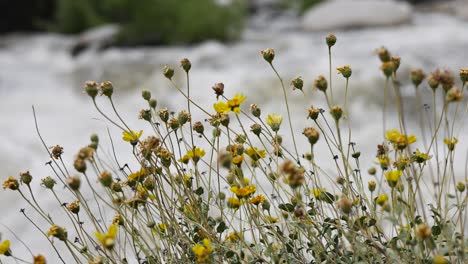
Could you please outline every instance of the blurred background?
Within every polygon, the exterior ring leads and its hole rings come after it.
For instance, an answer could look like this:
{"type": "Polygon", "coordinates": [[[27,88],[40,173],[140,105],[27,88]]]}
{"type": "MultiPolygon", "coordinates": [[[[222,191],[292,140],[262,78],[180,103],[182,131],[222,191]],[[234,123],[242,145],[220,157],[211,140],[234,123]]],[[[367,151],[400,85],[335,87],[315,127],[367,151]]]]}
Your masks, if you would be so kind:
{"type": "MultiPolygon", "coordinates": [[[[403,59],[398,73],[404,83],[409,84],[409,70],[418,66],[428,73],[439,67],[450,69],[457,74],[459,68],[468,66],[468,0],[414,0],[410,1],[380,0],[124,0],[0,0],[0,89],[0,180],[28,169],[35,178],[35,191],[47,197],[38,180],[53,173],[44,165],[49,159],[36,134],[31,105],[35,106],[41,132],[48,146],[59,144],[64,147],[66,161],[70,165],[76,152],[89,143],[89,134],[99,133],[104,152],[110,153],[110,144],[106,129],[109,125],[96,112],[89,97],[83,93],[83,85],[86,80],[112,81],[115,88],[115,100],[120,112],[135,130],[149,129],[143,121],[137,119],[138,111],[146,106],[140,95],[142,89],[150,90],[158,102],[158,107],[167,107],[172,111],[182,110],[186,101],[169,84],[162,74],[161,68],[167,64],[176,68],[175,81],[184,87],[186,79],[178,66],[180,59],[186,57],[192,61],[191,77],[193,100],[209,109],[216,100],[211,88],[215,82],[224,82],[227,98],[239,91],[247,95],[246,109],[252,103],[258,104],[264,113],[286,114],[279,82],[258,51],[270,47],[276,50],[275,65],[286,82],[297,76],[302,76],[305,82],[304,93],[290,91],[297,138],[305,125],[306,108],[312,105],[325,107],[323,95],[312,89],[313,80],[320,74],[328,76],[328,55],[324,37],[332,32],[339,38],[333,49],[333,68],[347,64],[351,65],[353,74],[350,80],[349,100],[350,116],[354,132],[352,139],[362,153],[363,169],[373,165],[376,145],[382,142],[381,117],[384,77],[379,68],[380,64],[374,49],[384,46],[403,59]]],[[[50,248],[18,211],[26,206],[16,193],[0,190],[1,223],[15,230],[22,230],[16,234],[49,258],[54,258],[50,248]]],[[[120,130],[110,127],[119,158],[128,163],[130,146],[120,142],[120,130]]],[[[417,121],[414,88],[407,84],[403,89],[409,117],[417,121]]],[[[335,73],[333,78],[335,99],[344,94],[344,79],[335,73]]],[[[423,103],[431,103],[431,93],[423,84],[423,103]]],[[[197,121],[205,118],[201,112],[194,111],[193,119],[197,121]]],[[[418,135],[420,131],[413,121],[411,133],[418,135]]],[[[458,137],[463,138],[464,123],[460,123],[458,137]]],[[[6,229],[0,226],[0,234],[11,237],[6,229]]],[[[52,204],[44,206],[52,212],[59,212],[52,204]]],[[[17,252],[26,252],[25,248],[17,246],[12,249],[17,252]]],[[[100,99],[103,109],[110,109],[106,101],[100,99]]],[[[462,148],[467,149],[467,142],[460,139],[462,148]]],[[[329,156],[322,158],[325,170],[329,156]]],[[[284,130],[286,145],[291,143],[284,130]]],[[[395,127],[398,121],[389,120],[395,127]]],[[[460,176],[465,172],[460,165],[460,176]]]]}

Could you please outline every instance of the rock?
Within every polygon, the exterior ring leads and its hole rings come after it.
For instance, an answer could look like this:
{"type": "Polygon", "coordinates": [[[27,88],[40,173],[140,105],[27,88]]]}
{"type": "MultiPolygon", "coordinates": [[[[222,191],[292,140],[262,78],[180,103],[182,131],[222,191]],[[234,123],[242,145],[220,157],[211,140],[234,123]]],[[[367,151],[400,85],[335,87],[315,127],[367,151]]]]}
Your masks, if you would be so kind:
{"type": "Polygon", "coordinates": [[[464,0],[459,0],[455,2],[455,11],[456,15],[464,19],[467,19],[468,21],[468,2],[467,2],[464,0]]]}
{"type": "Polygon", "coordinates": [[[71,52],[72,56],[77,56],[82,52],[87,49],[100,50],[107,47],[112,45],[114,43],[116,35],[119,33],[120,29],[119,25],[111,24],[100,26],[88,30],[80,34],[77,39],[76,43],[72,47],[71,52]]]}
{"type": "Polygon", "coordinates": [[[410,21],[412,9],[411,5],[407,3],[388,0],[330,0],[322,3],[306,11],[302,19],[302,25],[305,30],[314,31],[320,31],[351,28],[358,27],[386,26],[402,24],[410,21]]]}

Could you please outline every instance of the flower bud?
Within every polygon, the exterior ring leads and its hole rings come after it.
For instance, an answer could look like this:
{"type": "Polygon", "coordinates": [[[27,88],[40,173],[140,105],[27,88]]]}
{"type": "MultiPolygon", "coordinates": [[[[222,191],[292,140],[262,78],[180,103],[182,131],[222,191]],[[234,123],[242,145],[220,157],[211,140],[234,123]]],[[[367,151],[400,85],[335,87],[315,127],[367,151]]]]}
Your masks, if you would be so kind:
{"type": "Polygon", "coordinates": [[[85,84],[85,90],[88,95],[92,98],[94,99],[97,96],[98,92],[98,84],[96,82],[92,81],[87,81],[85,84]]]}
{"type": "Polygon", "coordinates": [[[339,106],[335,106],[331,108],[330,113],[335,120],[337,121],[342,117],[343,111],[341,107],[339,106]]]}
{"type": "Polygon", "coordinates": [[[29,185],[32,180],[32,176],[29,171],[25,171],[27,172],[21,172],[20,175],[20,182],[25,184],[28,185],[29,185]]]}
{"type": "Polygon", "coordinates": [[[167,108],[163,108],[158,111],[158,114],[161,120],[165,123],[169,120],[169,112],[167,108]]]}
{"type": "Polygon", "coordinates": [[[265,60],[269,63],[271,64],[274,59],[275,55],[275,51],[271,48],[266,48],[268,49],[265,49],[260,52],[265,60]]]}
{"type": "Polygon", "coordinates": [[[255,104],[252,104],[250,107],[251,114],[256,117],[260,117],[261,113],[261,109],[255,104]]]}
{"type": "Polygon", "coordinates": [[[437,71],[432,72],[427,78],[428,85],[434,90],[437,89],[440,83],[440,77],[439,70],[435,70],[437,71]]]}
{"type": "Polygon", "coordinates": [[[193,126],[193,130],[198,133],[201,134],[205,133],[204,132],[204,125],[199,121],[198,121],[194,123],[193,126]]]}
{"type": "Polygon", "coordinates": [[[370,192],[371,192],[375,191],[376,187],[376,182],[372,180],[373,181],[369,181],[368,184],[368,188],[370,192]]]}
{"type": "Polygon", "coordinates": [[[47,176],[47,177],[41,180],[42,184],[47,188],[49,189],[53,189],[53,188],[56,183],[56,181],[49,176],[47,176]]]}
{"type": "Polygon", "coordinates": [[[334,34],[330,34],[324,39],[326,39],[326,43],[328,46],[330,48],[335,45],[335,44],[337,40],[336,36],[334,34]]]}
{"type": "Polygon", "coordinates": [[[425,73],[421,70],[423,69],[413,69],[415,70],[411,70],[410,76],[413,84],[417,87],[420,85],[425,77],[425,73]]]}
{"type": "Polygon", "coordinates": [[[215,84],[212,88],[214,91],[216,95],[216,97],[217,99],[224,94],[224,84],[222,83],[215,83],[215,84]]]}
{"type": "Polygon", "coordinates": [[[46,264],[46,258],[44,256],[39,254],[39,255],[33,257],[33,264],[46,264]]]}
{"type": "Polygon", "coordinates": [[[174,74],[174,69],[171,67],[167,65],[166,64],[163,68],[163,74],[167,79],[171,80],[174,74]]]}
{"type": "Polygon", "coordinates": [[[143,90],[142,92],[142,96],[144,100],[149,101],[151,98],[151,92],[147,90],[143,90]]]}
{"type": "Polygon", "coordinates": [[[222,125],[226,127],[228,127],[230,120],[230,118],[228,114],[220,114],[220,118],[219,120],[221,124],[222,125]]]}
{"type": "Polygon", "coordinates": [[[375,175],[376,173],[376,168],[374,167],[372,167],[368,169],[368,173],[371,175],[375,175]]]}
{"type": "Polygon", "coordinates": [[[151,111],[148,109],[143,109],[141,110],[140,110],[138,118],[141,119],[145,120],[149,122],[151,121],[151,116],[152,118],[151,111]]]}
{"type": "Polygon", "coordinates": [[[157,105],[157,100],[155,99],[150,99],[149,102],[149,106],[153,109],[155,109],[157,105]]]}
{"type": "Polygon", "coordinates": [[[183,58],[180,62],[180,66],[183,68],[186,73],[188,73],[190,71],[191,67],[191,63],[187,58],[183,58]]]}
{"type": "Polygon", "coordinates": [[[318,131],[315,129],[311,127],[308,127],[304,129],[303,133],[304,135],[308,140],[311,145],[314,145],[318,140],[320,135],[318,131]]]}
{"type": "Polygon", "coordinates": [[[90,137],[91,142],[99,143],[97,142],[99,142],[99,138],[97,134],[92,134],[90,137]]]}
{"type": "Polygon", "coordinates": [[[302,92],[303,87],[303,83],[304,85],[302,78],[299,76],[295,78],[291,81],[291,86],[293,87],[293,91],[295,89],[301,90],[302,92]]]}
{"type": "Polygon", "coordinates": [[[79,158],[74,161],[74,168],[79,172],[84,173],[86,171],[87,167],[85,161],[82,159],[79,158]]]}
{"type": "Polygon", "coordinates": [[[75,191],[79,189],[81,184],[81,180],[80,177],[76,176],[71,176],[66,179],[67,183],[70,188],[71,189],[75,191]]]}
{"type": "Polygon", "coordinates": [[[101,184],[105,187],[110,187],[113,181],[112,176],[110,172],[106,170],[102,171],[98,179],[101,184]]]}
{"type": "Polygon", "coordinates": [[[114,192],[123,192],[122,186],[120,182],[112,182],[111,186],[111,190],[114,192]]]}
{"type": "Polygon", "coordinates": [[[349,65],[345,65],[341,67],[339,67],[337,68],[338,72],[343,75],[344,78],[349,78],[352,74],[352,70],[350,66],[349,65]]]}
{"type": "Polygon", "coordinates": [[[315,87],[319,90],[323,92],[326,92],[328,84],[327,85],[327,81],[323,75],[319,75],[314,81],[314,87],[315,87]]]}
{"type": "Polygon", "coordinates": [[[268,211],[270,210],[270,202],[267,200],[265,200],[262,204],[262,209],[268,211]]]}
{"type": "Polygon", "coordinates": [[[377,49],[376,52],[379,57],[379,58],[383,63],[385,62],[389,62],[391,60],[391,56],[389,51],[384,47],[381,47],[377,49]]]}
{"type": "Polygon", "coordinates": [[[218,197],[221,201],[224,201],[226,197],[226,194],[223,192],[219,192],[218,197]]]}
{"type": "Polygon", "coordinates": [[[110,81],[106,81],[102,83],[101,83],[100,87],[100,91],[101,95],[104,95],[110,98],[111,97],[113,93],[113,88],[114,90],[112,83],[110,81]]]}
{"type": "Polygon", "coordinates": [[[464,192],[466,187],[465,183],[463,182],[458,182],[456,188],[457,186],[457,190],[460,192],[464,192]]]}
{"type": "Polygon", "coordinates": [[[452,73],[448,70],[444,70],[444,71],[440,73],[439,78],[440,84],[441,84],[444,91],[447,92],[455,85],[455,79],[452,73]]]}
{"type": "Polygon", "coordinates": [[[255,135],[259,136],[262,130],[262,129],[261,125],[260,125],[256,123],[251,125],[251,130],[255,135]]]}

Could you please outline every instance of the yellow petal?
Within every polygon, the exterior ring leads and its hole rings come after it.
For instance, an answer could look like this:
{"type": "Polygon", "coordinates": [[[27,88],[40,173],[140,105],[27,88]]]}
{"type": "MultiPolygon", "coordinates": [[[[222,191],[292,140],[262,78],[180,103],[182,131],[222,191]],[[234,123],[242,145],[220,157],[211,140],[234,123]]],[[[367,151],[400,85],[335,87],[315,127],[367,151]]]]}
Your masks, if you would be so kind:
{"type": "Polygon", "coordinates": [[[8,252],[10,247],[10,241],[8,240],[3,241],[0,245],[0,255],[4,254],[8,252]]]}
{"type": "Polygon", "coordinates": [[[105,243],[105,238],[104,234],[101,233],[96,231],[95,233],[95,237],[97,238],[100,243],[104,245],[105,243]]]}
{"type": "Polygon", "coordinates": [[[107,236],[114,239],[117,235],[118,231],[118,229],[117,225],[113,224],[111,225],[110,226],[108,230],[107,235],[107,236]]]}

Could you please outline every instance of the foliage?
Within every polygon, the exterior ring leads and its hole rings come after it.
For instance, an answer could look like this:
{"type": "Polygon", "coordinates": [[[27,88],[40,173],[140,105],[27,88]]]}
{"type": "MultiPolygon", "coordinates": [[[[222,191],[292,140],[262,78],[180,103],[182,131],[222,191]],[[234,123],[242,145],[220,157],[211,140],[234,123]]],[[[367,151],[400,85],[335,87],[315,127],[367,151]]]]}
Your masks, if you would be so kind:
{"type": "MultiPolygon", "coordinates": [[[[456,155],[465,155],[465,149],[459,150],[457,135],[466,116],[460,114],[464,90],[468,83],[468,68],[459,70],[462,90],[456,87],[459,82],[450,70],[437,70],[427,75],[420,69],[412,70],[410,76],[416,98],[423,92],[432,96],[433,103],[427,105],[417,100],[420,117],[419,131],[409,131],[401,91],[399,73],[400,59],[383,47],[378,49],[383,79],[382,138],[374,139],[377,153],[360,153],[359,142],[354,142],[347,105],[348,91],[353,71],[350,65],[338,67],[336,72],[331,70],[331,52],[336,40],[335,35],[328,35],[325,42],[329,49],[329,81],[334,73],[342,76],[338,86],[344,86],[344,95],[323,76],[319,76],[314,83],[316,95],[324,97],[322,106],[309,106],[300,117],[290,115],[288,96],[305,88],[300,77],[291,80],[291,89],[287,89],[274,65],[275,51],[270,48],[260,52],[278,79],[278,88],[282,91],[287,113],[262,113],[260,105],[252,104],[249,110],[245,107],[246,97],[240,94],[226,96],[223,83],[214,84],[213,106],[202,106],[190,98],[189,72],[192,65],[188,59],[181,59],[181,72],[187,76],[186,88],[173,79],[175,70],[167,65],[162,71],[168,82],[188,101],[179,109],[160,108],[149,90],[142,91],[144,107],[138,116],[150,129],[131,128],[121,116],[113,100],[114,90],[111,82],[99,84],[90,80],[85,85],[85,91],[99,114],[122,133],[122,140],[128,144],[128,156],[118,157],[102,144],[98,135],[91,135],[89,144],[77,151],[72,167],[64,162],[65,155],[62,146],[48,147],[37,127],[37,132],[51,159],[47,164],[54,175],[41,179],[42,190],[30,187],[38,182],[29,172],[20,173],[19,178],[11,176],[4,181],[3,188],[19,194],[29,206],[20,212],[44,235],[62,262],[121,263],[141,261],[152,263],[447,263],[465,263],[468,259],[466,231],[468,174],[457,176],[457,170],[456,155]],[[397,122],[388,128],[389,99],[396,101],[397,122]],[[41,205],[48,196],[53,199],[62,215],[45,211],[41,205]],[[376,167],[369,168],[366,176],[360,160],[363,155],[375,157],[376,167]],[[302,133],[293,129],[291,119],[307,117],[302,133]],[[317,162],[317,155],[329,157],[330,168],[317,162]],[[195,111],[205,115],[203,121],[191,120],[195,111]],[[283,143],[283,136],[289,136],[291,144],[283,143]],[[102,108],[102,99],[113,107],[102,108]],[[336,98],[344,104],[336,106],[336,98]],[[56,250],[62,244],[66,250],[56,250]]],[[[6,258],[23,259],[14,252],[21,244],[12,239],[0,242],[0,253],[6,258]]],[[[38,254],[34,259],[35,263],[44,263],[44,257],[38,254]]],[[[109,132],[110,139],[115,140],[113,133],[109,132]]]]}

